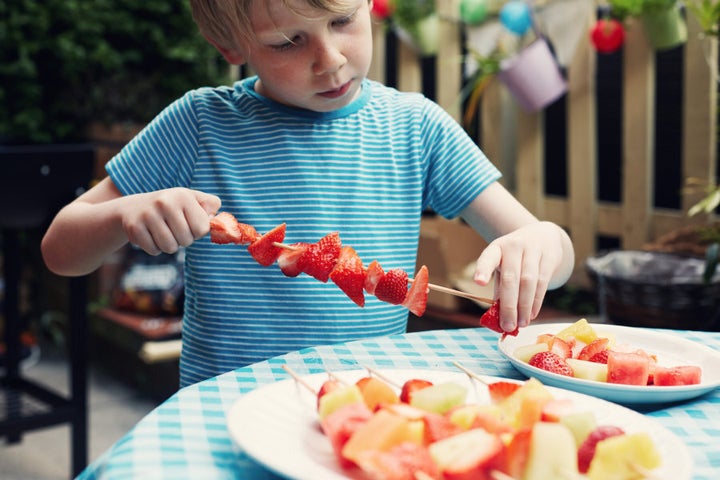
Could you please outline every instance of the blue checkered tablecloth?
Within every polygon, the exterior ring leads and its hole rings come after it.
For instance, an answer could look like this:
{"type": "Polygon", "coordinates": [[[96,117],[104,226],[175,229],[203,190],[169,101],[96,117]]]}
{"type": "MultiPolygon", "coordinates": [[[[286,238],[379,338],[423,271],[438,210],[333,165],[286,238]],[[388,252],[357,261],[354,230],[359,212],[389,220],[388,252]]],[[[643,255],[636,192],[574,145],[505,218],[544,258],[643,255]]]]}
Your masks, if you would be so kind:
{"type": "MultiPolygon", "coordinates": [[[[273,479],[278,478],[256,464],[233,444],[226,425],[226,414],[240,396],[260,386],[288,378],[281,366],[286,364],[302,375],[363,367],[407,369],[411,368],[452,370],[454,361],[488,375],[513,378],[523,378],[497,350],[497,335],[486,329],[460,329],[421,332],[305,349],[239,369],[182,389],[150,413],[103,455],[86,468],[78,479],[273,479]]],[[[720,389],[704,396],[681,404],[664,405],[643,414],[653,418],[683,440],[691,451],[694,462],[694,479],[720,479],[720,389]]],[[[720,351],[720,332],[672,331],[676,335],[703,344],[720,351]]]]}

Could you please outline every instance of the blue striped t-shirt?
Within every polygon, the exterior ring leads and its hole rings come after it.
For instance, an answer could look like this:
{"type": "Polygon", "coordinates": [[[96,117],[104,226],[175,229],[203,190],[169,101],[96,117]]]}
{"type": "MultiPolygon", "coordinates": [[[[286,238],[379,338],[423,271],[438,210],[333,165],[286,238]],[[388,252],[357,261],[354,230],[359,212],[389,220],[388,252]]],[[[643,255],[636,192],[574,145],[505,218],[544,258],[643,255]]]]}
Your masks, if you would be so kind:
{"type": "MultiPolygon", "coordinates": [[[[354,247],[366,265],[377,259],[384,269],[403,268],[412,276],[415,269],[421,214],[427,207],[448,218],[454,217],[500,174],[453,119],[437,105],[419,94],[399,92],[367,79],[357,100],[337,111],[321,113],[287,107],[260,96],[253,90],[255,77],[236,82],[233,86],[192,90],[164,110],[105,167],[123,195],[183,186],[219,196],[222,208],[263,233],[283,222],[287,224],[286,243],[313,242],[336,230],[344,244],[354,247]]],[[[295,278],[285,277],[276,265],[261,267],[251,258],[245,246],[212,244],[208,235],[187,248],[185,264],[186,296],[182,333],[181,382],[183,386],[255,362],[305,347],[404,332],[407,322],[408,311],[367,295],[365,308],[358,307],[331,281],[325,284],[303,274],[295,278]]]]}

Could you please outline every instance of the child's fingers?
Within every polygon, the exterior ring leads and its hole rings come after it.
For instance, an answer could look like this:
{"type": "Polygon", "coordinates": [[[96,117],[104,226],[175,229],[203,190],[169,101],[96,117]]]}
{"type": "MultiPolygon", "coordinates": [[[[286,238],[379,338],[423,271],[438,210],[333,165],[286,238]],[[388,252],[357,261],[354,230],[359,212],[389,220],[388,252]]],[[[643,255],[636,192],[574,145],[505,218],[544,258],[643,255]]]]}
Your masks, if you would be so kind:
{"type": "Polygon", "coordinates": [[[474,281],[481,285],[487,285],[492,280],[493,276],[500,265],[502,257],[502,251],[496,244],[492,243],[481,253],[476,262],[476,266],[474,276],[474,281]]]}

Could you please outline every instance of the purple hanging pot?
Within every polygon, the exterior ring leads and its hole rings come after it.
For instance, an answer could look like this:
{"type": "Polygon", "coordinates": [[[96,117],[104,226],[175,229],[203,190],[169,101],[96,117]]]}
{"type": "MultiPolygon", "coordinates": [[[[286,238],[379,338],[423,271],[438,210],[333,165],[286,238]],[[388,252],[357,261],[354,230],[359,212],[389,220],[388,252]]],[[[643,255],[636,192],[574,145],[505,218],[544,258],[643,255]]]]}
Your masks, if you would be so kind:
{"type": "Polygon", "coordinates": [[[524,110],[529,113],[535,112],[546,107],[567,92],[567,84],[552,53],[546,40],[541,37],[531,43],[516,55],[501,62],[500,70],[498,77],[508,89],[524,110]]]}

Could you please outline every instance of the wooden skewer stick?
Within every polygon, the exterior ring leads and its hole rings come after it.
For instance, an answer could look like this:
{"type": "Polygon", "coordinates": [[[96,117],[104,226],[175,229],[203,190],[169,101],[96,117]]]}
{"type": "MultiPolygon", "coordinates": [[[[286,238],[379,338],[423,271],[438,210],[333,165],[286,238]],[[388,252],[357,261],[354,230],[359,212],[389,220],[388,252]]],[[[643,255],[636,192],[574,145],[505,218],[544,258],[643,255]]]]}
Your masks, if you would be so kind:
{"type": "Polygon", "coordinates": [[[297,383],[301,385],[314,395],[317,395],[317,390],[311,386],[301,377],[293,370],[284,363],[281,368],[287,372],[297,383]]]}
{"type": "Polygon", "coordinates": [[[465,373],[472,379],[476,380],[481,383],[488,386],[488,382],[475,373],[465,367],[458,362],[457,361],[453,361],[453,365],[460,369],[461,370],[465,373]]]}
{"type": "Polygon", "coordinates": [[[387,377],[376,370],[366,366],[364,368],[372,375],[373,375],[382,380],[388,384],[394,387],[399,389],[403,387],[387,377]]]}
{"type": "MultiPolygon", "coordinates": [[[[453,295],[459,297],[477,301],[488,304],[493,304],[494,300],[458,290],[434,284],[428,283],[428,288],[436,291],[453,295]]],[[[293,251],[298,251],[297,247],[279,242],[273,242],[273,246],[293,251]]],[[[412,283],[415,279],[408,279],[412,283]]]]}

